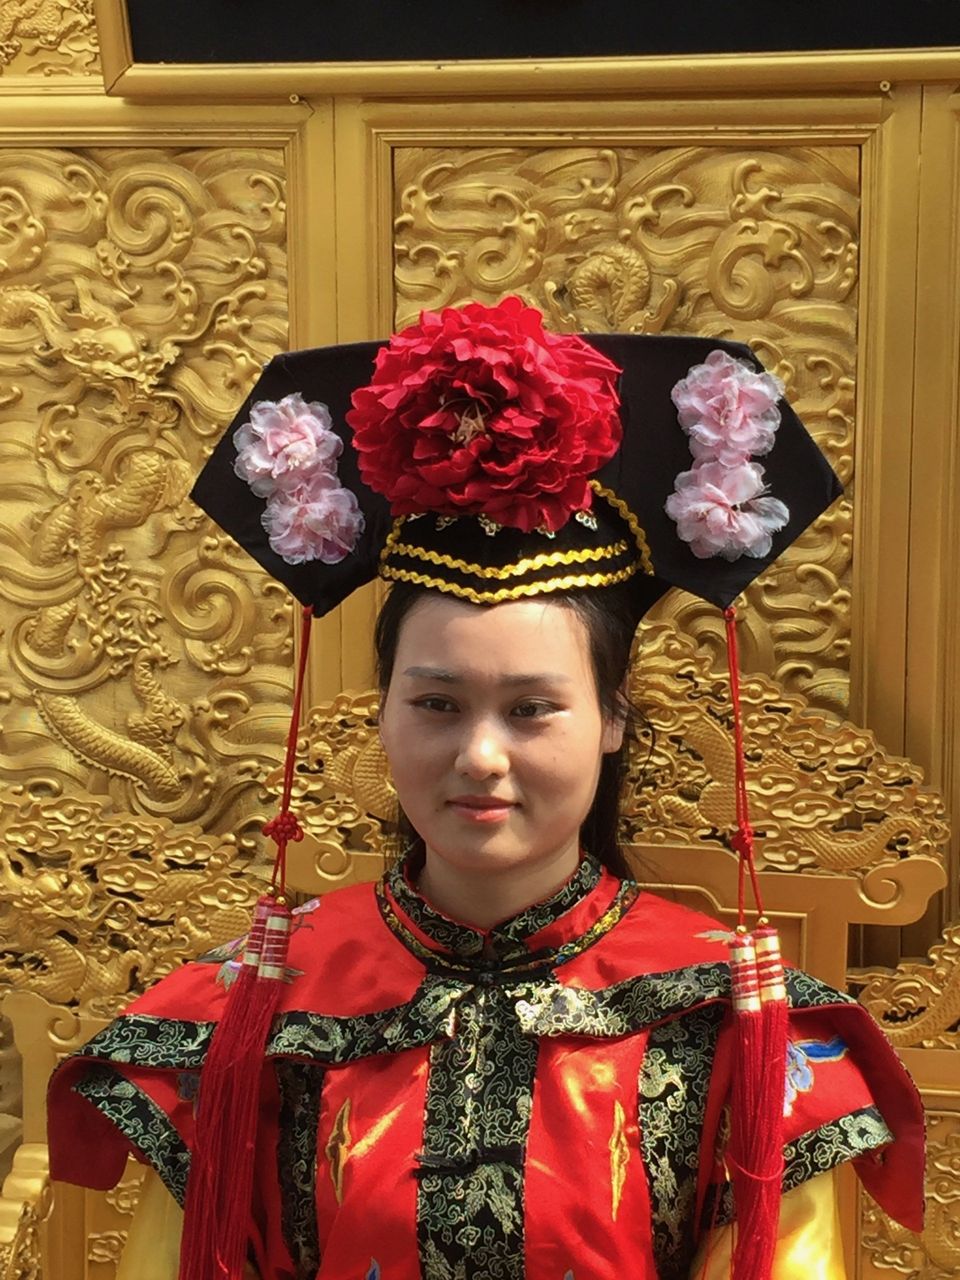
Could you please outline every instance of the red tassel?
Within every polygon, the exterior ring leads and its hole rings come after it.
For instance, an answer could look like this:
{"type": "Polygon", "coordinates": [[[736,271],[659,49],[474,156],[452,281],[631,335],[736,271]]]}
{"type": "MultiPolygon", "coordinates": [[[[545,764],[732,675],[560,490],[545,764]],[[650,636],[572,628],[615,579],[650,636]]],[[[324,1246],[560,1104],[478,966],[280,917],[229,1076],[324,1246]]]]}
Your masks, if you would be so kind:
{"type": "Polygon", "coordinates": [[[258,932],[263,950],[248,946],[240,974],[233,985],[204,1064],[198,1095],[194,1149],[188,1183],[180,1261],[180,1280],[241,1280],[246,1260],[250,1227],[257,1126],[265,1046],[284,980],[291,911],[286,905],[266,896],[259,901],[251,944],[258,932]]]}
{"type": "Polygon", "coordinates": [[[736,1236],[731,1269],[732,1280],[770,1280],[778,1233],[783,1164],[783,1118],[785,1087],[788,1007],[778,934],[764,918],[749,815],[734,608],[725,610],[734,727],[737,829],[731,842],[739,855],[739,924],[730,959],[735,1036],[728,1159],[736,1213],[736,1236]],[[759,914],[759,926],[751,936],[745,925],[746,882],[748,874],[759,914]]]}
{"type": "Polygon", "coordinates": [[[783,1165],[783,1117],[786,1059],[787,1005],[776,930],[764,925],[752,935],[740,933],[731,945],[735,1045],[731,1108],[731,1132],[728,1155],[736,1214],[736,1240],[732,1261],[731,1280],[769,1280],[777,1241],[783,1165]]]}
{"type": "Polygon", "coordinates": [[[308,607],[304,613],[294,704],[288,737],[280,812],[263,829],[277,845],[271,892],[259,900],[239,974],[231,987],[201,1071],[190,1173],[188,1181],[178,1280],[242,1280],[249,1245],[261,1086],[267,1040],[285,982],[291,915],[285,896],[286,847],[289,841],[302,839],[303,833],[290,808],[300,710],[312,611],[308,607]]]}

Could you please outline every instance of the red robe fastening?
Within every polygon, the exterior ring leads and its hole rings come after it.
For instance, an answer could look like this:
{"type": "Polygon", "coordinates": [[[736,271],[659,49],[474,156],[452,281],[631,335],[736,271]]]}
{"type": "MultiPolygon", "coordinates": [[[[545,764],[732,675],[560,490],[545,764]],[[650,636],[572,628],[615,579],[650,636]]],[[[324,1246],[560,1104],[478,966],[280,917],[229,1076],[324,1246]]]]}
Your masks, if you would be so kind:
{"type": "MultiPolygon", "coordinates": [[[[730,1065],[728,952],[714,921],[616,879],[585,858],[574,878],[552,898],[485,932],[447,920],[419,898],[398,868],[379,889],[367,884],[331,894],[299,913],[288,959],[291,971],[265,1059],[250,1247],[264,1280],[644,1280],[686,1276],[700,1234],[732,1213],[721,1161],[730,1065]]],[[[198,1073],[235,964],[233,947],[190,965],[160,983],[54,1074],[49,1102],[52,1177],[103,1189],[117,1183],[129,1153],[153,1165],[181,1203],[189,1166],[198,1073]]],[[[922,1224],[923,1114],[915,1089],[878,1028],[858,1004],[794,970],[786,1104],[785,1189],[852,1158],[867,1189],[890,1215],[915,1231],[922,1224]]]]}

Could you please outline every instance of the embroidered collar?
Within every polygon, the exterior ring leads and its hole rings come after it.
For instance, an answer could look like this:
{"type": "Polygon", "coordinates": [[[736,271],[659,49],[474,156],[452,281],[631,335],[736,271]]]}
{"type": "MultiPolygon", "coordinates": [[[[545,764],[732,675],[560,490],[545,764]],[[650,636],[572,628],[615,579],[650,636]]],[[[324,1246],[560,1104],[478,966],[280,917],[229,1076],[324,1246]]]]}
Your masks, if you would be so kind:
{"type": "MultiPolygon", "coordinates": [[[[405,864],[399,864],[387,871],[384,883],[394,906],[430,947],[463,960],[480,959],[501,963],[522,958],[529,959],[532,950],[555,949],[570,940],[563,919],[596,891],[603,881],[608,881],[611,889],[617,884],[613,877],[605,876],[599,863],[592,856],[584,855],[574,875],[549,898],[531,905],[512,917],[486,930],[453,920],[433,907],[411,884],[405,864]]],[[[598,900],[596,915],[600,915],[609,904],[598,900]]],[[[577,919],[579,926],[594,923],[577,919]]]]}

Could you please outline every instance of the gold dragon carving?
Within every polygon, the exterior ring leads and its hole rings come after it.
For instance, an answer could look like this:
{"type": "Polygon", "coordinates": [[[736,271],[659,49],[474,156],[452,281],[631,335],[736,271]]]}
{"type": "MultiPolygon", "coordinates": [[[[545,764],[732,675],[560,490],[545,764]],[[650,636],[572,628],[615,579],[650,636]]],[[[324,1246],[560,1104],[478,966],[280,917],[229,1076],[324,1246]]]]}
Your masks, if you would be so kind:
{"type": "Polygon", "coordinates": [[[109,1018],[147,986],[186,961],[245,932],[259,885],[234,837],[214,838],[190,827],[142,815],[118,814],[101,798],[74,791],[67,797],[32,797],[24,787],[17,796],[0,792],[0,983],[6,990],[27,991],[82,1017],[109,1018]]]}
{"type": "Polygon", "coordinates": [[[99,49],[95,24],[93,0],[4,0],[0,7],[0,75],[48,79],[69,76],[91,78],[100,75],[99,49]]]}
{"type": "MultiPolygon", "coordinates": [[[[848,706],[853,433],[855,402],[859,193],[859,150],[849,146],[732,148],[728,146],[590,147],[501,146],[394,150],[396,321],[404,324],[421,310],[474,299],[490,302],[514,292],[544,310],[552,327],[565,331],[671,332],[735,337],[746,334],[766,365],[783,377],[789,397],[847,485],[847,494],[748,590],[742,641],[745,667],[770,673],[786,691],[801,693],[808,702],[843,714],[848,706]]],[[[722,652],[722,627],[717,612],[692,599],[662,604],[657,617],[673,616],[713,654],[722,652]]]]}
{"type": "Polygon", "coordinates": [[[230,148],[180,152],[144,146],[135,150],[5,152],[0,217],[0,490],[4,506],[0,583],[5,641],[0,658],[0,701],[5,711],[0,763],[5,779],[41,797],[89,792],[108,796],[116,813],[145,814],[240,834],[242,843],[258,822],[256,780],[279,757],[288,707],[292,642],[289,599],[187,501],[191,478],[263,362],[284,345],[286,330],[285,226],[282,157],[277,151],[230,148]]]}
{"type": "Polygon", "coordinates": [[[960,923],[955,923],[945,929],[939,942],[932,947],[926,961],[904,961],[894,970],[856,970],[851,975],[861,1002],[881,1025],[895,1046],[960,1050],[960,923]]]}

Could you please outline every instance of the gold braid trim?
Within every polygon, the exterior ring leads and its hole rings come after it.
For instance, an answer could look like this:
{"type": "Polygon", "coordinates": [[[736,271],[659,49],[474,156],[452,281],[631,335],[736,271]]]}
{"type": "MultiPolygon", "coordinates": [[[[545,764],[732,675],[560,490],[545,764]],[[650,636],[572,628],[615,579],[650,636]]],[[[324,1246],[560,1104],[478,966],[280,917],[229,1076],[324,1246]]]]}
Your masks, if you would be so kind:
{"type": "Polygon", "coordinates": [[[634,574],[639,566],[637,562],[615,572],[569,575],[527,583],[522,583],[492,591],[477,591],[471,588],[453,584],[445,580],[409,570],[395,568],[381,564],[380,577],[407,582],[448,593],[468,600],[476,604],[493,604],[555,591],[606,586],[627,580],[634,574]]]}
{"type": "Polygon", "coordinates": [[[396,542],[390,549],[391,556],[404,556],[458,571],[464,574],[482,578],[504,580],[544,568],[560,565],[569,566],[619,557],[627,551],[629,544],[625,539],[616,543],[598,547],[545,552],[502,567],[491,567],[458,559],[447,554],[409,544],[396,542]]]}
{"type": "Polygon", "coordinates": [[[595,479],[590,479],[589,484],[591,489],[606,500],[620,515],[627,524],[635,540],[640,553],[641,563],[645,573],[651,576],[655,573],[645,533],[637,518],[628,505],[611,490],[603,486],[595,479]]]}
{"type": "Polygon", "coordinates": [[[394,548],[399,542],[402,529],[407,517],[400,516],[395,518],[390,532],[380,553],[381,576],[383,576],[383,568],[389,555],[392,553],[394,548]]]}

